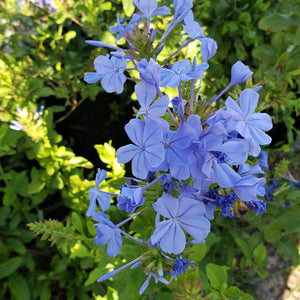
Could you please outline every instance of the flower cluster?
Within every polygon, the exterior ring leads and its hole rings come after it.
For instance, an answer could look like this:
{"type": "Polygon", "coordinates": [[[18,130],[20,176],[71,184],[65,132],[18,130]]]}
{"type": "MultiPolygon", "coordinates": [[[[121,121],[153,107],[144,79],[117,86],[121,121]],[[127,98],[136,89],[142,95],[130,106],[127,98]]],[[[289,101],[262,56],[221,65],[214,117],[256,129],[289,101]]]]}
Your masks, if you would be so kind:
{"type": "Polygon", "coordinates": [[[187,269],[191,262],[180,256],[187,247],[204,242],[210,231],[210,223],[217,209],[223,217],[233,218],[239,215],[240,209],[255,210],[257,214],[264,212],[266,207],[261,199],[265,194],[264,170],[259,162],[255,165],[255,159],[262,152],[260,146],[270,144],[271,138],[264,132],[272,129],[272,122],[269,115],[255,112],[259,99],[258,88],[245,88],[236,100],[228,96],[220,108],[216,108],[215,102],[232,87],[245,81],[253,75],[249,67],[238,61],[232,66],[230,83],[217,95],[210,99],[199,100],[200,89],[204,73],[209,67],[208,61],[216,54],[217,45],[214,40],[205,36],[202,28],[194,19],[192,10],[193,0],[173,0],[174,14],[165,32],[161,34],[151,27],[151,19],[157,15],[169,15],[170,9],[166,7],[157,7],[157,0],[133,0],[138,11],[127,24],[122,24],[118,16],[117,25],[111,28],[112,33],[117,34],[117,41],[122,38],[127,40],[128,49],[106,44],[99,41],[86,41],[90,45],[111,49],[110,54],[98,56],[94,62],[95,72],[88,72],[83,79],[90,84],[101,80],[101,85],[106,92],[122,93],[125,82],[130,79],[136,82],[135,93],[140,107],[135,117],[124,127],[131,143],[118,149],[116,154],[120,163],[131,163],[131,169],[135,179],[120,188],[119,194],[107,193],[99,190],[99,183],[106,178],[106,171],[98,170],[95,187],[90,190],[90,205],[86,214],[97,221],[95,242],[102,246],[108,242],[107,253],[114,257],[120,252],[123,234],[144,245],[148,253],[121,268],[102,276],[99,281],[112,277],[126,266],[147,264],[150,252],[157,251],[167,262],[164,267],[154,263],[144,269],[148,277],[139,293],[144,291],[152,277],[157,281],[167,284],[187,269]],[[154,185],[161,187],[161,193],[152,205],[156,213],[155,226],[147,241],[136,239],[120,229],[122,225],[143,213],[142,206],[147,200],[145,191],[154,185]],[[164,47],[164,42],[174,28],[180,24],[187,40],[181,47],[162,62],[159,55],[164,47]],[[174,62],[176,53],[193,41],[200,43],[201,63],[198,57],[174,62]],[[118,225],[114,225],[103,212],[107,211],[113,202],[121,210],[133,215],[118,225]],[[175,97],[165,93],[166,87],[176,90],[175,97]],[[96,212],[96,201],[102,211],[96,212]],[[138,78],[132,76],[132,71],[139,75],[138,78]],[[163,277],[169,275],[169,282],[163,277]]]}

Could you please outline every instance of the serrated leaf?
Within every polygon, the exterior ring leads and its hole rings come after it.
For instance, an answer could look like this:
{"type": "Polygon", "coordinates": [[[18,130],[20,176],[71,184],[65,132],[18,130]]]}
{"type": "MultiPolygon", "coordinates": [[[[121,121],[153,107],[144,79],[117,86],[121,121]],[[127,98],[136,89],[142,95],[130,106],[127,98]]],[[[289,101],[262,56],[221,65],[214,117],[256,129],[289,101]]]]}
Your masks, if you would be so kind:
{"type": "Polygon", "coordinates": [[[0,279],[8,276],[14,272],[14,271],[18,269],[22,262],[23,261],[21,257],[16,257],[9,259],[10,260],[4,262],[0,264],[0,279]]]}
{"type": "Polygon", "coordinates": [[[212,263],[208,263],[206,267],[206,273],[209,280],[212,286],[218,290],[222,290],[222,289],[226,288],[227,284],[227,272],[220,266],[212,263]]]}

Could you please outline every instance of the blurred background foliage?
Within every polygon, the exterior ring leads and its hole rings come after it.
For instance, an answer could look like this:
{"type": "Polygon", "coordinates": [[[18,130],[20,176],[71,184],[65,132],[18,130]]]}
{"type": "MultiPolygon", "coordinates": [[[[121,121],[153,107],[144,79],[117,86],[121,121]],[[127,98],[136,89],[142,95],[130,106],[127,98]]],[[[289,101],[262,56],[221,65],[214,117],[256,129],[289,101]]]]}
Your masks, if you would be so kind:
{"type": "MultiPolygon", "coordinates": [[[[115,24],[117,12],[122,18],[132,14],[133,9],[132,0],[105,1],[101,0],[55,1],[55,10],[27,1],[2,0],[0,4],[0,188],[0,299],[7,299],[185,299],[257,299],[256,277],[270,280],[267,265],[270,254],[285,261],[286,268],[278,271],[287,274],[299,264],[299,214],[300,192],[286,177],[288,173],[299,180],[300,144],[299,140],[300,78],[300,6],[298,0],[280,1],[204,0],[193,3],[195,18],[210,36],[217,41],[219,48],[205,79],[205,96],[213,96],[229,82],[231,65],[237,60],[241,60],[254,71],[253,83],[262,85],[259,109],[269,112],[275,125],[270,134],[274,140],[268,150],[269,156],[268,185],[275,178],[281,179],[275,193],[274,202],[267,205],[267,213],[256,216],[250,211],[233,221],[217,216],[213,222],[213,229],[207,240],[191,258],[198,262],[195,271],[189,270],[168,287],[150,284],[150,294],[139,297],[137,293],[145,278],[142,270],[128,270],[111,280],[99,284],[95,281],[115,264],[124,264],[123,258],[135,257],[135,249],[128,241],[123,248],[123,256],[114,261],[92,241],[95,234],[93,222],[84,215],[88,205],[88,189],[94,185],[93,179],[97,167],[106,167],[110,174],[102,187],[107,189],[109,184],[116,188],[125,171],[116,161],[114,150],[127,142],[123,128],[132,114],[132,85],[127,83],[124,93],[118,96],[104,93],[100,85],[87,85],[82,80],[84,73],[93,70],[93,60],[98,55],[107,53],[105,49],[94,48],[84,43],[86,39],[93,39],[113,43],[114,39],[108,27],[115,24]],[[8,126],[13,119],[20,130],[13,130],[8,126]]],[[[179,26],[165,47],[170,51],[176,50],[182,37],[179,26]]],[[[112,209],[109,217],[114,221],[122,220],[122,212],[112,209]]],[[[157,18],[160,30],[166,27],[166,20],[157,18]]],[[[161,5],[169,5],[172,1],[164,0],[161,5]]],[[[133,224],[134,230],[138,232],[139,224],[133,224]]],[[[189,47],[187,51],[198,51],[189,47]]]]}

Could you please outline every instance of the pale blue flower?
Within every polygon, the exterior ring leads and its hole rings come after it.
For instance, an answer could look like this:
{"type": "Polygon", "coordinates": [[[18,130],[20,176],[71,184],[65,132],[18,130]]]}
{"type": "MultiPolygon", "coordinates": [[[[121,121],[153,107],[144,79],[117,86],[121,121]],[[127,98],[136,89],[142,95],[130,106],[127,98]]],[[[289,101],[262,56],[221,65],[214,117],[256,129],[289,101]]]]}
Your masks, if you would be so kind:
{"type": "Polygon", "coordinates": [[[88,209],[86,213],[87,216],[91,216],[96,210],[96,201],[97,201],[102,210],[105,211],[109,209],[111,200],[111,196],[108,193],[100,191],[99,186],[100,183],[106,178],[107,174],[107,172],[98,168],[95,181],[95,187],[90,188],[89,191],[89,196],[90,204],[88,209]]]}
{"type": "Polygon", "coordinates": [[[102,246],[108,243],[107,248],[107,254],[114,257],[119,254],[122,243],[121,230],[111,222],[103,212],[98,212],[92,214],[93,219],[99,223],[95,223],[96,229],[96,234],[95,241],[98,245],[102,246]]]}
{"type": "Polygon", "coordinates": [[[101,79],[101,84],[103,88],[106,92],[110,93],[114,92],[118,94],[122,93],[124,84],[126,80],[126,76],[123,74],[127,66],[126,62],[123,58],[109,57],[109,55],[104,56],[102,55],[96,58],[94,62],[94,67],[95,65],[96,72],[89,72],[85,75],[84,80],[89,83],[94,83],[101,79]]]}
{"type": "Polygon", "coordinates": [[[126,163],[132,159],[132,171],[135,177],[145,179],[149,171],[152,171],[152,169],[159,166],[163,162],[164,158],[164,147],[162,143],[163,131],[159,123],[154,121],[150,119],[142,120],[137,119],[133,119],[125,126],[125,130],[128,136],[134,144],[130,144],[122,147],[118,149],[116,154],[118,159],[118,163],[126,163]]]}
{"type": "Polygon", "coordinates": [[[253,73],[248,66],[244,65],[241,61],[237,61],[232,67],[231,72],[231,80],[230,85],[232,86],[236,84],[239,84],[245,81],[252,76],[253,73]]]}
{"type": "Polygon", "coordinates": [[[201,57],[203,62],[208,62],[216,53],[218,46],[217,48],[217,44],[215,40],[211,38],[203,38],[205,39],[201,39],[200,52],[201,50],[201,57]]]}
{"type": "Polygon", "coordinates": [[[159,15],[167,15],[170,11],[170,9],[168,7],[164,6],[157,8],[157,0],[150,0],[152,1],[146,0],[133,0],[134,3],[137,8],[141,11],[143,15],[147,20],[149,22],[151,17],[159,15]]]}
{"type": "Polygon", "coordinates": [[[272,127],[272,122],[271,118],[268,114],[264,113],[254,113],[255,109],[257,105],[259,96],[257,92],[252,89],[246,89],[241,92],[239,99],[240,107],[236,101],[229,97],[226,101],[226,108],[228,112],[232,115],[231,119],[233,120],[235,124],[234,129],[249,142],[250,149],[249,150],[252,155],[256,156],[260,153],[260,149],[259,145],[265,145],[271,143],[271,137],[267,135],[264,131],[270,130],[272,127]]]}
{"type": "Polygon", "coordinates": [[[194,16],[192,10],[190,10],[184,19],[185,25],[183,25],[183,28],[186,33],[190,35],[193,39],[197,39],[205,37],[204,36],[204,32],[203,30],[198,23],[199,22],[194,21],[194,16]]]}
{"type": "Polygon", "coordinates": [[[165,194],[156,201],[153,205],[155,211],[166,219],[158,223],[154,232],[151,238],[151,243],[155,244],[159,242],[161,249],[165,252],[172,254],[180,254],[184,249],[186,245],[186,237],[183,229],[190,235],[191,235],[196,243],[203,243],[210,230],[210,223],[206,217],[204,217],[205,211],[203,204],[199,201],[184,197],[178,199],[165,194]]]}
{"type": "Polygon", "coordinates": [[[132,213],[136,208],[144,204],[145,200],[143,196],[143,190],[141,187],[135,188],[126,187],[126,186],[121,188],[121,191],[117,198],[118,203],[117,206],[120,210],[124,210],[128,213],[132,213]]]}

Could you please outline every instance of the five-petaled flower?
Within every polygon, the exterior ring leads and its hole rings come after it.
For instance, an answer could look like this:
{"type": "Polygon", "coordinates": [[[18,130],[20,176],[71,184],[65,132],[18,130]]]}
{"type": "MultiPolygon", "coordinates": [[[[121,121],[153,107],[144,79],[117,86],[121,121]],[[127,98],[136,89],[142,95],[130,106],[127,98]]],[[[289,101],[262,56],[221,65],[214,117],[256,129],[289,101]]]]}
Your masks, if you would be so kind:
{"type": "Polygon", "coordinates": [[[151,238],[151,243],[155,244],[159,242],[161,249],[165,252],[172,254],[180,254],[184,249],[186,245],[186,237],[183,229],[190,235],[193,237],[193,243],[203,243],[210,230],[210,223],[204,215],[205,213],[205,208],[201,202],[187,197],[175,198],[165,194],[156,201],[153,205],[154,210],[160,215],[167,219],[158,223],[154,232],[151,238]]]}

